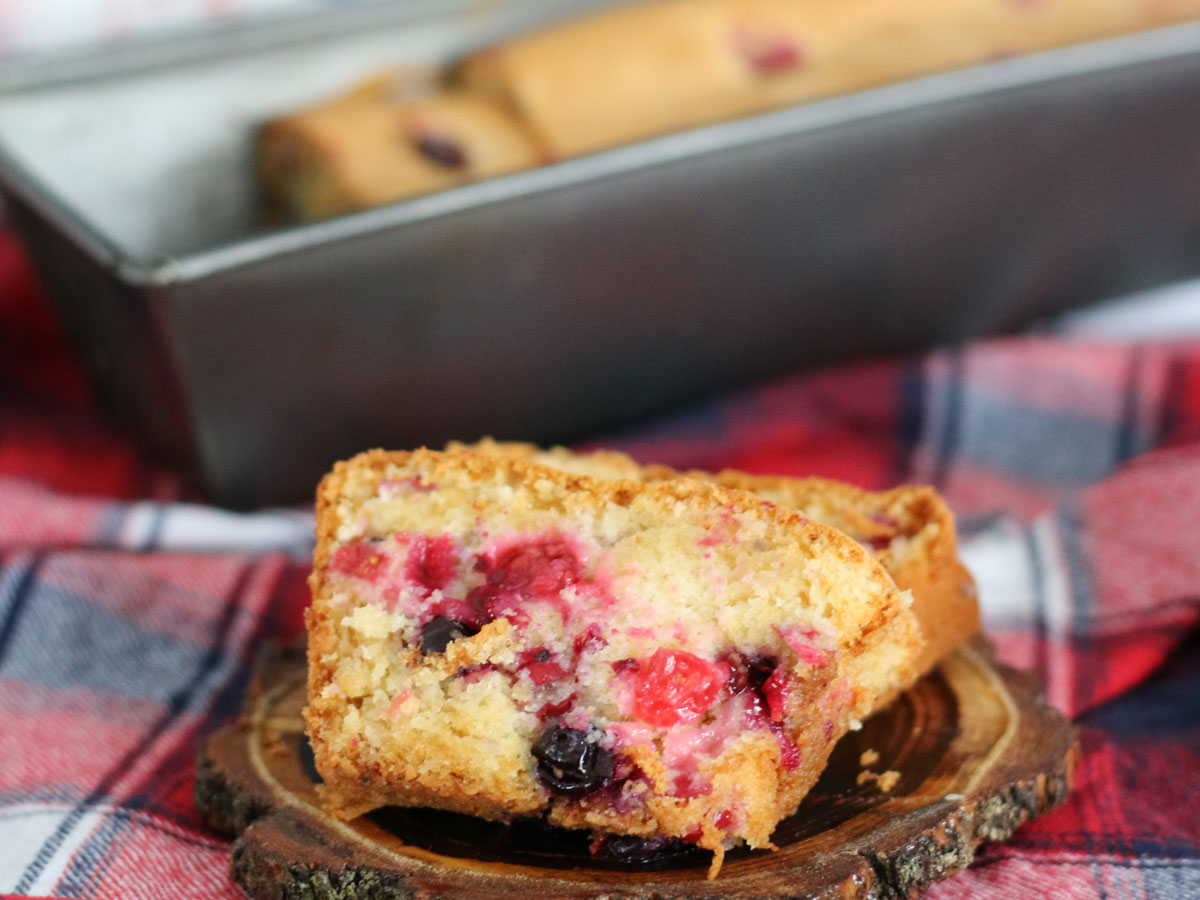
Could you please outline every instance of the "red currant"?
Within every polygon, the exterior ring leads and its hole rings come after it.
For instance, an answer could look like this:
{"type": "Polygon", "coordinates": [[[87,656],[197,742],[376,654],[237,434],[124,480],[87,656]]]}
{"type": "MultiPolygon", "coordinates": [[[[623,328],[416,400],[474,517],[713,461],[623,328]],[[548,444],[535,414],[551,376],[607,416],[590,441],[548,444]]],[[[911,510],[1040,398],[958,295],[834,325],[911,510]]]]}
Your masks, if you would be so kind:
{"type": "Polygon", "coordinates": [[[697,721],[710,708],[728,677],[728,672],[720,667],[686,651],[660,648],[652,657],[639,663],[634,690],[634,706],[636,714],[643,720],[652,725],[663,727],[697,721]]]}
{"type": "Polygon", "coordinates": [[[387,557],[371,541],[359,541],[339,547],[334,553],[330,562],[331,569],[335,572],[369,581],[374,581],[387,562],[387,557]]]}

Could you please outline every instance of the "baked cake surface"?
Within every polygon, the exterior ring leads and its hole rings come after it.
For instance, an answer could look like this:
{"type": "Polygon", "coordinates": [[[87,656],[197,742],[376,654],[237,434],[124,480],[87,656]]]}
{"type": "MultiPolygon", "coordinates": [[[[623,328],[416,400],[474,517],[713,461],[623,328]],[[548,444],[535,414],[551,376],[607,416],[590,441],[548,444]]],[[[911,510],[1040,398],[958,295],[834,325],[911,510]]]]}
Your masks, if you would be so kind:
{"type": "Polygon", "coordinates": [[[319,488],[309,639],[308,729],[329,810],[347,818],[381,805],[427,805],[499,820],[542,814],[552,823],[612,835],[684,839],[713,850],[716,869],[727,845],[769,846],[770,833],[813,786],[836,740],[889,694],[912,681],[921,644],[909,600],[867,551],[845,535],[744,491],[682,478],[653,483],[589,478],[511,456],[422,450],[409,453],[369,452],[337,466],[319,488]]]}
{"type": "Polygon", "coordinates": [[[648,0],[599,11],[504,41],[468,57],[459,70],[461,84],[506,98],[555,155],[577,155],[677,130],[970,65],[1173,22],[1200,15],[1198,0],[831,0],[648,0]]]}

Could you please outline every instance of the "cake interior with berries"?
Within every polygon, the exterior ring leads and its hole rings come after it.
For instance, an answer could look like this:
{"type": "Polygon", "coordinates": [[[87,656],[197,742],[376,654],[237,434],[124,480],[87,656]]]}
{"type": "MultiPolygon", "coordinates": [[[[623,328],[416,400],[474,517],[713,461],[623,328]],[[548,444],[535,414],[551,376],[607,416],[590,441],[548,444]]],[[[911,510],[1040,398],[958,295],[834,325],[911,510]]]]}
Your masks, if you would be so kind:
{"type": "Polygon", "coordinates": [[[935,489],[924,485],[902,485],[882,491],[872,491],[829,478],[756,475],[728,468],[716,473],[697,470],[681,471],[659,464],[643,466],[625,453],[606,449],[577,452],[561,446],[541,448],[532,444],[484,439],[471,444],[451,443],[450,448],[512,457],[598,478],[649,481],[684,478],[712,481],[725,487],[754,492],[761,498],[799,511],[805,517],[840,530],[872,552],[901,589],[912,591],[914,611],[922,632],[922,650],[916,666],[921,673],[929,670],[950,651],[980,631],[980,616],[975,581],[959,558],[956,522],[952,511],[935,489]]]}
{"type": "Polygon", "coordinates": [[[593,832],[598,849],[616,836],[692,842],[714,852],[713,872],[730,846],[770,847],[770,834],[813,786],[836,740],[888,695],[912,682],[921,643],[910,600],[863,547],[842,534],[747,492],[683,478],[653,483],[589,478],[525,460],[460,450],[368,453],[336,466],[318,490],[318,534],[309,613],[309,702],[304,714],[328,810],[346,819],[383,805],[428,806],[504,821],[527,816],[593,832]]]}
{"type": "Polygon", "coordinates": [[[881,491],[870,491],[842,482],[818,477],[798,478],[752,475],[730,469],[714,474],[687,472],[686,477],[706,477],[726,487],[751,491],[764,499],[799,511],[805,516],[838,529],[870,550],[901,588],[912,592],[914,613],[920,625],[923,647],[916,666],[921,673],[930,670],[943,656],[981,631],[977,588],[973,578],[959,557],[956,521],[950,507],[934,488],[922,485],[904,485],[881,491]]]}

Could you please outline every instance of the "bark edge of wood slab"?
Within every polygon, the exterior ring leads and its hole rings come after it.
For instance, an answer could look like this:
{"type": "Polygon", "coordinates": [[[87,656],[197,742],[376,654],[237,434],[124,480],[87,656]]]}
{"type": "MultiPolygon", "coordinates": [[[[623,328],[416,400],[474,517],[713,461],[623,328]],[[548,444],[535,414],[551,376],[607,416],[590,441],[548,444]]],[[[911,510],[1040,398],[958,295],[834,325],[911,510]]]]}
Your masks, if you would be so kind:
{"type": "Polygon", "coordinates": [[[206,738],[199,758],[195,790],[196,804],[209,827],[236,838],[231,873],[250,896],[262,900],[366,900],[372,898],[503,900],[565,898],[572,900],[781,900],[785,898],[908,898],[970,864],[982,842],[1005,840],[1023,823],[1065,802],[1077,755],[1076,732],[1060,713],[1045,704],[1037,676],[996,664],[987,643],[978,640],[949,654],[931,674],[839,743],[821,780],[799,810],[775,831],[776,851],[731,851],[717,879],[706,880],[708,853],[699,850],[668,853],[645,865],[590,858],[586,836],[523,821],[507,826],[431,810],[383,810],[344,824],[324,815],[317,802],[315,773],[302,722],[306,673],[303,651],[268,648],[259,659],[241,718],[206,738]],[[900,774],[891,791],[882,791],[878,777],[887,771],[900,774]],[[869,766],[861,765],[866,749],[879,755],[869,766]]]}

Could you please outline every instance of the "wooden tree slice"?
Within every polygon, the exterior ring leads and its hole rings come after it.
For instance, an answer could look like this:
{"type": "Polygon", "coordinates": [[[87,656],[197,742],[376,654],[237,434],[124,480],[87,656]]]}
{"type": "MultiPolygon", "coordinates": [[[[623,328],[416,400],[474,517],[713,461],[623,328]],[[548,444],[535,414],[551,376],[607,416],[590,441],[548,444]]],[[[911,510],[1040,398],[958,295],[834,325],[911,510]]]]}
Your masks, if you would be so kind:
{"type": "Polygon", "coordinates": [[[302,653],[274,650],[261,659],[242,720],[211,735],[203,746],[196,786],[197,804],[212,827],[238,837],[233,851],[232,874],[252,897],[363,900],[370,898],[509,900],[644,898],[648,900],[759,900],[806,897],[908,898],[970,864],[981,842],[1006,839],[1019,825],[1065,801],[1076,755],[1074,730],[1059,713],[1044,704],[1036,678],[995,664],[983,642],[957,649],[910,691],[838,743],[823,776],[799,810],[775,830],[776,851],[731,851],[717,879],[706,881],[709,853],[695,849],[668,852],[638,864],[591,858],[586,835],[524,821],[508,826],[425,809],[384,809],[344,824],[324,814],[317,801],[317,776],[304,732],[305,666],[302,653]]]}

